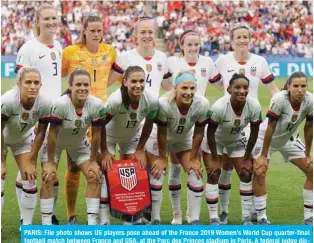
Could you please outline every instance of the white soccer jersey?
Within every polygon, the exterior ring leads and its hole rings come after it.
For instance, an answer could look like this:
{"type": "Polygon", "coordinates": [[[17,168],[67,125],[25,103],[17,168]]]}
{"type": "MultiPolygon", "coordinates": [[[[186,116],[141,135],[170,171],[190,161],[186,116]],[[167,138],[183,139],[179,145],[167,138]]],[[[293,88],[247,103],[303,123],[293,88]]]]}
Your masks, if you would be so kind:
{"type": "Polygon", "coordinates": [[[43,94],[39,94],[34,103],[32,107],[23,107],[20,101],[20,92],[18,88],[15,88],[8,91],[2,96],[1,101],[2,101],[1,108],[1,120],[6,121],[6,125],[3,132],[5,144],[14,144],[18,143],[22,141],[29,136],[33,131],[35,125],[38,121],[42,123],[49,123],[49,118],[51,107],[51,101],[43,94]]]}
{"type": "Polygon", "coordinates": [[[194,129],[191,129],[196,125],[202,125],[207,123],[209,118],[210,110],[210,106],[209,102],[205,97],[197,95],[193,96],[193,102],[189,110],[184,112],[180,111],[174,99],[170,101],[167,94],[159,98],[159,109],[157,117],[157,122],[163,125],[167,125],[167,141],[172,143],[179,142],[183,142],[192,139],[194,129]]]}
{"type": "Polygon", "coordinates": [[[227,54],[219,56],[215,63],[217,68],[221,75],[222,75],[225,89],[225,94],[229,96],[227,91],[228,85],[229,87],[229,82],[234,73],[243,73],[250,80],[249,89],[249,95],[253,98],[258,100],[258,86],[261,80],[265,85],[273,81],[274,77],[269,68],[267,62],[264,57],[256,55],[251,53],[249,60],[245,63],[240,63],[235,60],[233,51],[227,54]]]}
{"type": "Polygon", "coordinates": [[[122,102],[122,98],[120,89],[116,90],[115,92],[110,95],[106,103],[107,112],[106,116],[109,120],[111,118],[110,122],[106,125],[107,141],[114,143],[129,142],[139,131],[139,125],[146,117],[150,119],[155,119],[158,109],[158,94],[155,94],[145,88],[142,96],[140,99],[138,107],[132,107],[131,104],[127,110],[122,102]]]}
{"type": "Polygon", "coordinates": [[[313,93],[307,92],[299,110],[294,110],[291,105],[287,92],[288,91],[282,91],[275,94],[271,100],[269,109],[266,115],[267,118],[264,121],[260,126],[259,137],[263,139],[268,123],[268,119],[277,120],[277,125],[274,133],[272,137],[271,147],[277,149],[285,145],[290,138],[296,133],[298,127],[302,122],[305,119],[312,121],[313,119],[313,93]]]}
{"type": "Polygon", "coordinates": [[[179,57],[173,56],[168,58],[169,73],[171,76],[173,81],[173,85],[175,85],[175,79],[180,71],[186,70],[190,70],[194,72],[197,82],[196,94],[201,96],[205,96],[205,94],[208,82],[215,84],[218,82],[222,82],[220,73],[218,72],[214,63],[211,58],[199,55],[198,62],[194,64],[190,64],[186,62],[186,61],[183,57],[179,57]]]}
{"type": "Polygon", "coordinates": [[[69,149],[77,148],[80,146],[80,142],[85,136],[89,127],[92,126],[99,126],[104,122],[106,110],[104,105],[100,99],[90,95],[88,97],[83,108],[82,113],[78,114],[75,109],[75,108],[68,95],[63,95],[54,101],[52,108],[50,120],[51,124],[61,125],[61,128],[58,134],[57,141],[57,146],[62,148],[69,149]]]}
{"type": "Polygon", "coordinates": [[[226,146],[241,138],[241,134],[244,128],[250,123],[261,122],[261,106],[258,101],[250,97],[247,97],[245,105],[243,109],[242,114],[236,114],[231,106],[230,97],[224,96],[216,101],[213,105],[211,109],[211,113],[210,122],[212,123],[219,124],[215,134],[216,141],[218,141],[226,146]]]}
{"type": "Polygon", "coordinates": [[[42,92],[49,96],[49,98],[54,99],[58,98],[61,94],[61,74],[62,52],[62,46],[58,41],[54,40],[54,45],[48,46],[41,43],[35,38],[28,41],[19,49],[17,56],[16,63],[16,72],[23,67],[32,67],[37,68],[40,72],[42,79],[42,86],[39,92],[42,92]]]}
{"type": "Polygon", "coordinates": [[[167,74],[168,72],[167,58],[165,53],[161,52],[162,51],[155,50],[154,54],[152,58],[148,60],[139,55],[135,48],[125,52],[118,56],[116,61],[112,67],[115,71],[121,74],[130,66],[140,66],[145,72],[145,90],[149,90],[158,96],[159,94],[161,83],[164,78],[168,78],[167,74]]]}

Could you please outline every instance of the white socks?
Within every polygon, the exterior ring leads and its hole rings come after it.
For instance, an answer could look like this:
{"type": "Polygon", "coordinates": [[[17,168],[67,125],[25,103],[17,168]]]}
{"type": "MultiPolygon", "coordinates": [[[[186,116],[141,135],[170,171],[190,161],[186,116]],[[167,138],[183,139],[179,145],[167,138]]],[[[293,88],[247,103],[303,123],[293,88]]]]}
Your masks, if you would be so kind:
{"type": "Polygon", "coordinates": [[[37,202],[37,188],[36,183],[29,183],[29,181],[24,181],[23,179],[22,183],[23,187],[23,190],[21,196],[21,202],[23,225],[28,225],[32,224],[32,222],[36,206],[37,202]]]}
{"type": "Polygon", "coordinates": [[[193,171],[192,169],[188,177],[188,183],[187,187],[188,187],[187,193],[188,203],[188,210],[189,208],[188,214],[190,222],[192,222],[196,220],[199,220],[201,206],[202,202],[203,190],[203,186],[202,179],[197,179],[194,169],[193,171]]]}
{"type": "Polygon", "coordinates": [[[209,218],[212,219],[218,218],[218,205],[219,193],[218,184],[211,184],[207,183],[206,186],[206,198],[207,206],[209,214],[209,218]]]}
{"type": "Polygon", "coordinates": [[[151,221],[158,220],[160,221],[160,213],[162,201],[162,186],[164,178],[164,177],[163,173],[159,179],[152,178],[154,177],[151,174],[150,177],[150,186],[152,202],[151,221]]]}
{"type": "Polygon", "coordinates": [[[51,218],[53,213],[54,203],[54,198],[50,198],[48,199],[41,199],[41,209],[42,221],[42,225],[52,225],[52,218],[51,218]]]}
{"type": "Polygon", "coordinates": [[[219,194],[220,208],[220,212],[224,212],[228,213],[228,208],[230,196],[231,182],[232,170],[227,170],[221,169],[221,172],[218,183],[219,185],[219,194]]]}
{"type": "Polygon", "coordinates": [[[100,224],[103,225],[110,224],[110,212],[108,196],[107,185],[105,175],[102,175],[101,190],[100,205],[100,209],[99,213],[100,217],[100,224]]]}
{"type": "Polygon", "coordinates": [[[87,211],[87,215],[88,225],[97,225],[97,219],[99,212],[100,199],[98,198],[86,198],[87,211]]]}

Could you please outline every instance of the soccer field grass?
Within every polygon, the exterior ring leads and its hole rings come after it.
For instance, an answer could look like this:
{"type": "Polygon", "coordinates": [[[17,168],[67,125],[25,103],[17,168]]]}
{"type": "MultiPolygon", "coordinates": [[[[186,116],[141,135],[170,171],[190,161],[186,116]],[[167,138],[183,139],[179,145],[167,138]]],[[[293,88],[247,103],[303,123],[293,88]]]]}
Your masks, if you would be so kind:
{"type": "MultiPolygon", "coordinates": [[[[303,219],[303,205],[302,190],[305,179],[303,173],[290,163],[285,163],[279,153],[275,153],[272,157],[267,176],[267,187],[268,191],[267,212],[269,219],[272,224],[301,224],[303,219]]],[[[5,202],[2,217],[2,242],[20,242],[19,223],[19,212],[15,192],[15,180],[17,173],[17,166],[10,152],[7,159],[7,176],[4,193],[5,197],[5,202]]],[[[239,191],[239,180],[234,172],[233,174],[230,206],[229,213],[229,224],[241,224],[241,209],[239,191]]],[[[58,173],[60,188],[57,209],[57,216],[61,224],[66,224],[66,213],[64,197],[64,177],[66,165],[65,154],[64,152],[59,165],[58,173]]],[[[172,217],[172,213],[166,177],[163,186],[163,200],[161,212],[162,224],[170,224],[172,217]]],[[[81,174],[80,189],[77,202],[77,210],[78,220],[80,224],[85,224],[86,220],[85,191],[85,178],[81,174]]],[[[262,83],[259,88],[259,100],[262,106],[264,117],[270,101],[270,94],[262,83]]],[[[206,94],[211,104],[216,100],[223,95],[223,91],[217,91],[212,85],[208,85],[206,94]]],[[[209,220],[206,202],[204,196],[200,219],[203,224],[208,224],[209,220]]],[[[182,175],[182,206],[183,214],[186,210],[186,176],[182,175]]],[[[2,94],[6,91],[14,86],[15,79],[2,79],[2,94]]],[[[37,207],[34,219],[34,224],[41,224],[40,208],[38,199],[37,207]]],[[[283,87],[284,78],[277,78],[276,83],[279,88],[283,87]]],[[[119,88],[118,83],[109,88],[109,93],[119,88]]],[[[310,93],[312,91],[312,78],[308,84],[310,93]]],[[[303,124],[300,128],[301,137],[303,140],[303,124]]],[[[112,224],[119,224],[121,221],[113,219],[112,224]]],[[[63,90],[65,90],[67,83],[63,80],[63,90]]],[[[42,183],[38,179],[38,187],[42,183]]],[[[204,181],[206,180],[206,176],[204,172],[204,181]]]]}

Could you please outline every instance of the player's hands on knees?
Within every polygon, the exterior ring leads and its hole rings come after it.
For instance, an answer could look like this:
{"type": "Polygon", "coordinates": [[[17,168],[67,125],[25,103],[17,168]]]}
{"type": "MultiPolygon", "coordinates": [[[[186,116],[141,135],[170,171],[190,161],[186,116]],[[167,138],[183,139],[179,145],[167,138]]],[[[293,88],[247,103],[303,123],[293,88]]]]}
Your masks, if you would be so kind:
{"type": "Polygon", "coordinates": [[[88,165],[88,173],[86,174],[94,173],[96,177],[95,176],[96,182],[101,182],[102,173],[100,167],[97,162],[98,161],[90,161],[88,165]]]}
{"type": "Polygon", "coordinates": [[[267,159],[266,157],[261,155],[262,156],[260,156],[255,160],[254,160],[253,164],[253,168],[254,172],[258,172],[260,170],[264,167],[267,169],[268,165],[267,159]]]}
{"type": "Polygon", "coordinates": [[[216,175],[219,170],[220,170],[220,166],[219,161],[212,161],[209,163],[210,164],[206,166],[207,177],[210,179],[212,179],[214,175],[216,175]]]}
{"type": "Polygon", "coordinates": [[[162,176],[161,175],[166,173],[167,167],[167,159],[165,158],[159,157],[154,161],[153,161],[151,169],[151,176],[152,174],[153,178],[158,179],[162,176]]]}
{"type": "Polygon", "coordinates": [[[142,170],[146,169],[147,162],[146,157],[145,151],[143,150],[138,149],[134,154],[135,159],[138,161],[139,165],[142,170]]]}
{"type": "Polygon", "coordinates": [[[5,163],[2,162],[1,165],[1,179],[4,180],[5,180],[6,176],[6,167],[5,163]]]}
{"type": "Polygon", "coordinates": [[[313,158],[311,154],[306,157],[307,167],[309,167],[312,163],[313,165],[313,158]]]}
{"type": "Polygon", "coordinates": [[[103,168],[108,171],[111,171],[112,169],[112,161],[114,161],[114,157],[107,149],[102,155],[103,164],[103,168]]]}
{"type": "MultiPolygon", "coordinates": [[[[253,171],[253,168],[252,161],[248,159],[244,158],[243,161],[242,165],[242,169],[241,172],[244,171],[242,172],[246,171],[250,173],[254,172],[253,171]]],[[[267,160],[266,161],[267,163],[267,160]]]]}
{"type": "Polygon", "coordinates": [[[42,179],[44,183],[50,183],[54,182],[55,178],[56,178],[57,170],[56,163],[49,161],[45,163],[43,163],[42,179]]]}
{"type": "Polygon", "coordinates": [[[191,159],[189,164],[188,175],[192,169],[193,170],[194,170],[196,174],[197,178],[198,179],[202,178],[202,167],[201,162],[197,159],[191,159]]]}
{"type": "Polygon", "coordinates": [[[35,164],[31,162],[29,162],[27,166],[26,166],[24,171],[26,179],[27,180],[31,183],[34,183],[37,178],[38,174],[37,175],[37,170],[35,164]]]}

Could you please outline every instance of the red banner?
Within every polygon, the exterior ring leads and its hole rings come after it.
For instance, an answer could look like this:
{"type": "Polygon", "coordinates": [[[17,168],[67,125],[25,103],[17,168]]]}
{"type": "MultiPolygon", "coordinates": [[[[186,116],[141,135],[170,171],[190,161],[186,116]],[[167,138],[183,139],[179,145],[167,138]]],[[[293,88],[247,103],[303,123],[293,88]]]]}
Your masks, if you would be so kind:
{"type": "Polygon", "coordinates": [[[148,174],[146,170],[141,170],[136,159],[130,160],[118,160],[113,162],[113,169],[107,173],[108,190],[109,200],[111,211],[112,216],[122,219],[129,222],[134,222],[139,219],[143,216],[143,211],[151,206],[151,199],[148,174]]]}

